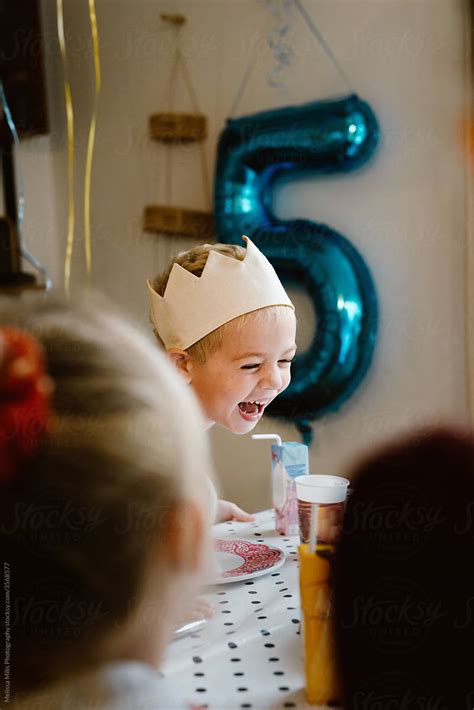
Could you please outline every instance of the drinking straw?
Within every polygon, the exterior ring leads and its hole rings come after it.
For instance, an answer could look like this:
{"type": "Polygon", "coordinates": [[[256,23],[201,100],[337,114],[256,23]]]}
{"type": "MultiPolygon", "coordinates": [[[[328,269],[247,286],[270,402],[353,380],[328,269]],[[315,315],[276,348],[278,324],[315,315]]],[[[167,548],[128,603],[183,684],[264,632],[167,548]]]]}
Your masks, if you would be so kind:
{"type": "Polygon", "coordinates": [[[309,549],[311,553],[315,553],[317,544],[317,528],[319,504],[311,504],[310,530],[309,533],[309,549]]]}
{"type": "Polygon", "coordinates": [[[265,440],[271,439],[275,440],[277,445],[282,446],[282,440],[280,436],[276,434],[253,434],[255,435],[251,435],[251,438],[255,440],[265,440]]]}

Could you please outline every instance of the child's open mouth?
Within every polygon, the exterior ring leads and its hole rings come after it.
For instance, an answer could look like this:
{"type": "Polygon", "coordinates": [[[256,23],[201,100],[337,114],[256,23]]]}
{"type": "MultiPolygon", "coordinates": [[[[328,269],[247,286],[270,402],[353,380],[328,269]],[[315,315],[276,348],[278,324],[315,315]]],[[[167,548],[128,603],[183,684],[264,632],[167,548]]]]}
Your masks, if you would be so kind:
{"type": "Polygon", "coordinates": [[[239,402],[238,406],[241,416],[248,421],[253,421],[259,417],[263,412],[265,405],[257,401],[251,402],[239,402]]]}

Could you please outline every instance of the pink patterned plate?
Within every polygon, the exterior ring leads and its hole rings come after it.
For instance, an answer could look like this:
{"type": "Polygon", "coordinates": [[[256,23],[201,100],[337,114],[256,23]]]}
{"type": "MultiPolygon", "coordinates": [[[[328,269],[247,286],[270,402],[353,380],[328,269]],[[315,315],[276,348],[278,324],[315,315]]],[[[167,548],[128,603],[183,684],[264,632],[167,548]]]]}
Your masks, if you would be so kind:
{"type": "Polygon", "coordinates": [[[278,548],[244,539],[216,539],[214,542],[216,554],[216,559],[219,575],[214,581],[215,584],[227,583],[247,580],[255,577],[264,575],[277,569],[285,562],[286,557],[284,552],[278,548]]]}

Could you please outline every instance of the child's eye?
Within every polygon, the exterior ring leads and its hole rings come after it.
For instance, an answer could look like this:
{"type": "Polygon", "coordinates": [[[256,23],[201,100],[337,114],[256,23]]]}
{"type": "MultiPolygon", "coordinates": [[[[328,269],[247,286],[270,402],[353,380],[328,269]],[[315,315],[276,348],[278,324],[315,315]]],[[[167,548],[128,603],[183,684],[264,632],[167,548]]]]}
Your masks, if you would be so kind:
{"type": "Polygon", "coordinates": [[[283,359],[278,361],[279,363],[283,363],[284,365],[288,364],[289,365],[292,363],[293,359],[293,358],[289,359],[283,359]]]}
{"type": "Polygon", "coordinates": [[[260,365],[260,363],[255,363],[257,364],[248,364],[241,366],[241,368],[239,369],[250,370],[255,369],[259,367],[260,365]]]}

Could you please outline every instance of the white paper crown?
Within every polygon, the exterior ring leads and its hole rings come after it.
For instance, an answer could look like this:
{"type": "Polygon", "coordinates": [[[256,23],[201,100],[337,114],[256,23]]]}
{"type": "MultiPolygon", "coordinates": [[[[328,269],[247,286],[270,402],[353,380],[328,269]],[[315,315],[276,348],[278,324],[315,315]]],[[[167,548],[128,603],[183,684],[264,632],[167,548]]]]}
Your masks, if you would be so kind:
{"type": "Polygon", "coordinates": [[[163,297],[152,288],[151,280],[147,280],[151,319],[159,336],[167,349],[176,348],[185,350],[218,327],[241,315],[269,306],[280,305],[294,308],[273,267],[268,260],[247,236],[242,236],[248,245],[243,262],[215,251],[210,251],[201,276],[194,275],[176,263],[173,265],[163,297]]]}

